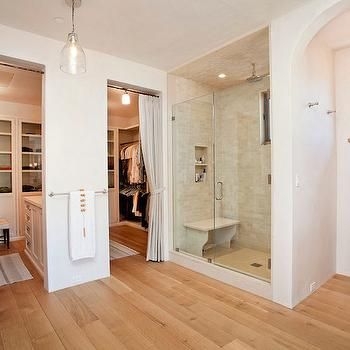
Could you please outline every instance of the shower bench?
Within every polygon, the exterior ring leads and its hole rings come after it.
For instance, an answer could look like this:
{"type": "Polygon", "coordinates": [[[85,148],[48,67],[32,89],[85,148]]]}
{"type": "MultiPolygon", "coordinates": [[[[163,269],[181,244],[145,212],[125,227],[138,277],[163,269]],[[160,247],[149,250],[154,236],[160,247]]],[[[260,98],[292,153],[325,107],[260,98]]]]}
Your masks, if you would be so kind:
{"type": "Polygon", "coordinates": [[[222,217],[215,218],[192,222],[183,224],[186,229],[186,251],[191,254],[198,256],[203,256],[204,247],[207,243],[213,246],[220,246],[230,248],[230,242],[236,234],[240,221],[222,217]]]}

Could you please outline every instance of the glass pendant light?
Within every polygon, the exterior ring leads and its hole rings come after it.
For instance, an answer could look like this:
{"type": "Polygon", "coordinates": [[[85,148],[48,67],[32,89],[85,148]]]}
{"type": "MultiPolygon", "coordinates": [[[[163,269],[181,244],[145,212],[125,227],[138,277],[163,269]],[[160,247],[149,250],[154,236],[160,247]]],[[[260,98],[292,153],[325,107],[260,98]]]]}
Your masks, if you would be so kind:
{"type": "Polygon", "coordinates": [[[75,6],[76,0],[71,0],[72,6],[72,32],[68,34],[67,41],[61,52],[60,69],[64,72],[75,75],[87,72],[86,71],[86,59],[85,54],[82,48],[79,43],[77,33],[75,33],[75,24],[74,20],[75,10],[75,6]]]}
{"type": "Polygon", "coordinates": [[[122,104],[125,105],[130,105],[130,96],[127,91],[128,90],[125,90],[122,96],[122,104]]]}

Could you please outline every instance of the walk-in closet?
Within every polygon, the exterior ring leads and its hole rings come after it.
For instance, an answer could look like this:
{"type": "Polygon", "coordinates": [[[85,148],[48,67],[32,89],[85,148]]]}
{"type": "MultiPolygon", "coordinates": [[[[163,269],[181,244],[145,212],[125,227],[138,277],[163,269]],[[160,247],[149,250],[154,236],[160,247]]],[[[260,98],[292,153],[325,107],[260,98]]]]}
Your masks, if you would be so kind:
{"type": "Polygon", "coordinates": [[[109,212],[111,255],[113,258],[113,249],[126,250],[127,254],[133,251],[145,255],[147,244],[148,212],[149,208],[149,191],[147,181],[147,176],[143,159],[142,150],[140,139],[139,120],[138,93],[130,90],[120,88],[119,86],[108,85],[108,139],[107,137],[108,163],[109,212]],[[132,249],[130,252],[124,247],[132,249]]]}

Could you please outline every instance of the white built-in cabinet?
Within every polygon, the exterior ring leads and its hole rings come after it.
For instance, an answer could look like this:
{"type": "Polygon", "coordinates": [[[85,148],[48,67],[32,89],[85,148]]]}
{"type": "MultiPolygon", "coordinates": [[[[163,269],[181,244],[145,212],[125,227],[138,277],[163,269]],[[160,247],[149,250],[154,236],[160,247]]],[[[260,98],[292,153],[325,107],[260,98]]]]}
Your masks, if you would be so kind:
{"type": "Polygon", "coordinates": [[[16,123],[14,119],[4,117],[0,116],[0,216],[6,219],[10,224],[10,235],[13,236],[17,234],[17,218],[16,205],[17,201],[16,184],[17,177],[15,175],[15,170],[17,167],[15,153],[15,141],[16,137],[15,128],[16,123]]]}
{"type": "Polygon", "coordinates": [[[25,251],[30,259],[41,275],[43,275],[44,265],[43,237],[42,230],[42,210],[41,205],[24,199],[24,216],[25,238],[26,246],[25,251]]]}
{"type": "Polygon", "coordinates": [[[118,129],[108,128],[107,146],[108,162],[107,160],[108,168],[108,190],[109,212],[109,225],[116,225],[119,221],[119,174],[118,135],[118,129]]]}
{"type": "Polygon", "coordinates": [[[8,220],[10,224],[10,233],[11,237],[25,236],[24,207],[24,197],[41,195],[42,181],[42,137],[41,124],[38,122],[0,116],[0,216],[8,220]]]}

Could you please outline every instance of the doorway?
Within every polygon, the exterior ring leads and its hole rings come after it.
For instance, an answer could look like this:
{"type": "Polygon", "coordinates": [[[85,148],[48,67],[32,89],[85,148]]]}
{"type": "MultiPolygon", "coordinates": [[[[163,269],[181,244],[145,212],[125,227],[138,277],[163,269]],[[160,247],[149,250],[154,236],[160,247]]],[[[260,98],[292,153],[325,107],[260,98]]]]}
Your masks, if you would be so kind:
{"type": "Polygon", "coordinates": [[[108,159],[107,163],[108,167],[109,224],[110,252],[111,259],[116,259],[126,256],[139,254],[145,258],[147,253],[149,193],[146,172],[143,160],[139,124],[139,105],[138,96],[142,91],[119,84],[108,82],[108,136],[107,141],[108,159]]]}
{"type": "Polygon", "coordinates": [[[10,233],[10,241],[9,248],[0,245],[1,255],[15,254],[19,253],[22,259],[31,263],[36,269],[30,268],[32,273],[38,274],[44,279],[45,273],[46,237],[43,223],[45,215],[42,198],[44,160],[44,136],[42,124],[43,118],[43,96],[42,89],[44,77],[44,67],[40,65],[6,57],[0,57],[0,191],[0,218],[8,224],[10,233]]]}

